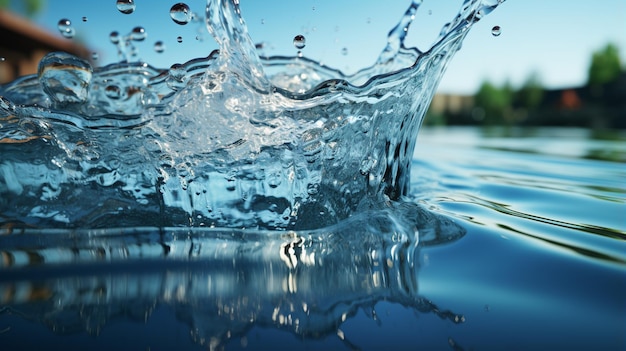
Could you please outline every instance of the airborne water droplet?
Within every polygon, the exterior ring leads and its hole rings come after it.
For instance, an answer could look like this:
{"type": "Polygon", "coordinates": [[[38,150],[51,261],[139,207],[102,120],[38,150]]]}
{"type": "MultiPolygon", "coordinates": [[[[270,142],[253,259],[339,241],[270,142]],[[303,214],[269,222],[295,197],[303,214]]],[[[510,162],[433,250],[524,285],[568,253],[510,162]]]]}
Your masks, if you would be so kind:
{"type": "Polygon", "coordinates": [[[306,40],[304,36],[302,35],[296,35],[293,40],[293,42],[294,46],[298,49],[303,49],[306,45],[306,40]]]}
{"type": "Polygon", "coordinates": [[[182,43],[183,40],[182,36],[178,36],[176,40],[177,40],[178,43],[182,43]]]}
{"type": "Polygon", "coordinates": [[[345,56],[348,54],[348,50],[347,47],[344,47],[343,49],[342,47],[341,54],[345,56]]]}
{"type": "Polygon", "coordinates": [[[96,52],[92,52],[92,55],[91,56],[93,61],[97,61],[99,58],[99,54],[96,52]]]}
{"type": "Polygon", "coordinates": [[[116,3],[117,8],[121,13],[126,14],[130,14],[134,12],[136,7],[134,3],[134,0],[117,0],[116,3]]]}
{"type": "Polygon", "coordinates": [[[500,35],[501,33],[501,27],[496,25],[496,26],[493,27],[491,31],[492,35],[496,37],[500,35]]]}
{"type": "Polygon", "coordinates": [[[163,53],[165,49],[165,46],[163,42],[161,41],[156,41],[154,45],[154,51],[157,53],[163,53]]]}
{"type": "Polygon", "coordinates": [[[58,21],[58,26],[57,26],[59,31],[62,32],[66,30],[67,30],[67,28],[71,27],[71,21],[68,19],[62,19],[58,21]]]}
{"type": "Polygon", "coordinates": [[[109,36],[110,41],[114,44],[118,44],[120,40],[120,36],[118,32],[116,31],[112,31],[109,36]]]}
{"type": "Polygon", "coordinates": [[[171,7],[170,12],[170,16],[174,22],[180,25],[185,25],[190,22],[192,18],[192,14],[188,5],[184,3],[177,3],[171,7]]]}
{"type": "Polygon", "coordinates": [[[83,16],[82,19],[83,22],[87,22],[88,20],[89,19],[85,16],[83,16]]]}
{"type": "Polygon", "coordinates": [[[58,23],[57,27],[60,32],[63,36],[67,38],[71,38],[75,35],[75,31],[73,27],[71,25],[71,21],[68,19],[61,19],[58,23]]]}
{"type": "Polygon", "coordinates": [[[142,41],[146,39],[147,35],[144,28],[139,26],[134,28],[133,29],[131,33],[131,39],[135,41],[142,41]]]}

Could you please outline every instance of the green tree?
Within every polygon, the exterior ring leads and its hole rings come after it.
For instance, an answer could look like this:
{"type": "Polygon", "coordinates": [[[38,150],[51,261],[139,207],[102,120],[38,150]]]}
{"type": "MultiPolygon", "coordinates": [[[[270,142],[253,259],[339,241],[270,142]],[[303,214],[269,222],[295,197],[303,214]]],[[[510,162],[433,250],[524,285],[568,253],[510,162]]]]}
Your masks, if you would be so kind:
{"type": "Polygon", "coordinates": [[[511,86],[507,83],[504,87],[498,88],[488,81],[484,81],[474,97],[475,106],[483,111],[483,119],[486,124],[499,124],[503,122],[506,122],[510,113],[513,94],[511,86]]]}
{"type": "Polygon", "coordinates": [[[592,56],[591,64],[590,64],[588,72],[588,85],[598,85],[610,82],[616,79],[620,74],[622,70],[619,54],[619,51],[616,45],[612,44],[607,44],[604,48],[594,52],[592,56]]]}
{"type": "Polygon", "coordinates": [[[522,86],[516,93],[516,102],[518,106],[525,109],[530,110],[537,108],[541,104],[543,97],[544,93],[544,89],[541,82],[540,75],[536,72],[531,73],[522,86]]]}
{"type": "Polygon", "coordinates": [[[36,14],[43,9],[44,4],[45,0],[22,0],[15,2],[10,1],[12,0],[0,0],[0,9],[9,8],[14,9],[18,11],[23,12],[30,17],[36,14]]]}

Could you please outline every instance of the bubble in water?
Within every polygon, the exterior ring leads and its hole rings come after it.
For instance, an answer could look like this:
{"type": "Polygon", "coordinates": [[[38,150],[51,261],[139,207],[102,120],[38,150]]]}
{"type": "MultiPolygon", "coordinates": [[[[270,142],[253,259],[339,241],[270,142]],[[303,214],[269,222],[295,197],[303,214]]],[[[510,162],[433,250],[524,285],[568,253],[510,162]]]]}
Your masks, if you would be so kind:
{"type": "Polygon", "coordinates": [[[178,43],[182,43],[183,40],[182,36],[178,36],[176,40],[177,40],[178,43]]]}
{"type": "Polygon", "coordinates": [[[130,14],[134,12],[136,7],[135,3],[134,5],[134,0],[117,0],[116,3],[117,8],[121,13],[126,14],[130,14]]]}
{"type": "Polygon", "coordinates": [[[39,81],[43,90],[53,102],[64,104],[84,102],[87,98],[88,92],[93,70],[89,62],[64,52],[54,52],[46,55],[40,62],[38,68],[38,75],[39,81]]]}
{"type": "Polygon", "coordinates": [[[492,35],[496,37],[500,35],[501,33],[501,27],[496,25],[496,26],[493,27],[491,31],[492,35]]]}
{"type": "Polygon", "coordinates": [[[109,36],[110,41],[114,44],[118,44],[120,40],[120,37],[119,32],[115,31],[112,31],[109,36]]]}
{"type": "Polygon", "coordinates": [[[174,22],[180,25],[185,25],[190,22],[192,18],[192,14],[188,5],[184,3],[177,3],[172,6],[170,10],[170,16],[174,22]]]}
{"type": "Polygon", "coordinates": [[[67,38],[71,38],[75,35],[75,31],[73,27],[71,25],[71,21],[68,19],[61,19],[58,23],[57,27],[60,32],[63,36],[67,38]]]}
{"type": "Polygon", "coordinates": [[[157,53],[163,53],[165,49],[165,46],[163,42],[161,41],[156,41],[154,45],[154,51],[157,53]]]}
{"type": "Polygon", "coordinates": [[[293,40],[293,42],[294,46],[298,49],[303,49],[306,45],[306,40],[304,36],[302,35],[296,35],[293,40]]]}
{"type": "Polygon", "coordinates": [[[131,33],[131,39],[135,41],[142,41],[146,39],[147,35],[144,28],[140,26],[134,27],[131,33]]]}

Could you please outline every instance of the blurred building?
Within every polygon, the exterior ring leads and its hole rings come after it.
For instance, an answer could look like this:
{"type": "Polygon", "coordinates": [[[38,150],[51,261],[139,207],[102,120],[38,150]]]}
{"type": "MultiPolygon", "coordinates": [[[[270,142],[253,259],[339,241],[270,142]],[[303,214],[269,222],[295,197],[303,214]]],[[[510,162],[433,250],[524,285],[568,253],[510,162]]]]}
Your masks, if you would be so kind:
{"type": "Polygon", "coordinates": [[[38,64],[42,57],[50,52],[57,51],[64,51],[80,57],[87,58],[90,56],[89,50],[71,39],[67,39],[36,26],[33,22],[23,18],[16,14],[5,10],[0,10],[0,55],[0,84],[9,82],[20,76],[36,73],[38,64]]]}

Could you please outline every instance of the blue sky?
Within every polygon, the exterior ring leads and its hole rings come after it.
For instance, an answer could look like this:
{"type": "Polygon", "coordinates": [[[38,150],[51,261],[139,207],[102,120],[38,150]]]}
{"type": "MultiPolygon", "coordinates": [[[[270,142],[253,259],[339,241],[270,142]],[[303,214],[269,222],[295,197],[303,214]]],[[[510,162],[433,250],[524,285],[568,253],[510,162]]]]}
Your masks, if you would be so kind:
{"type": "MultiPolygon", "coordinates": [[[[496,10],[476,25],[469,34],[461,51],[456,55],[440,85],[439,92],[473,93],[484,79],[500,84],[508,80],[514,85],[519,85],[533,72],[538,72],[544,85],[551,87],[579,85],[584,83],[592,52],[611,42],[618,45],[622,59],[626,62],[626,0],[569,1],[565,0],[507,0],[496,10]],[[491,36],[491,28],[496,25],[502,27],[502,34],[497,37],[491,36]]],[[[349,72],[371,65],[384,46],[388,30],[395,25],[409,4],[409,0],[375,1],[351,0],[241,0],[242,12],[254,41],[266,43],[266,54],[275,55],[280,54],[293,55],[297,52],[292,43],[293,37],[299,33],[307,38],[304,55],[349,72]]],[[[81,40],[100,55],[98,64],[106,64],[118,60],[114,46],[109,42],[108,35],[113,29],[125,35],[138,25],[145,27],[148,36],[145,41],[137,44],[142,59],[157,67],[165,67],[206,55],[217,46],[201,24],[176,25],[169,17],[169,9],[177,1],[151,0],[135,0],[137,10],[128,16],[117,11],[114,0],[82,1],[48,0],[44,9],[35,19],[43,27],[55,30],[57,22],[62,18],[70,18],[77,33],[75,40],[81,40]],[[165,43],[166,49],[162,54],[154,53],[153,46],[158,39],[165,43]],[[183,38],[182,44],[175,41],[179,35],[183,38]],[[204,40],[197,40],[199,34],[204,40]]],[[[425,0],[407,39],[409,44],[425,49],[433,42],[442,25],[456,14],[461,5],[462,0],[425,0]]],[[[206,0],[187,0],[193,12],[204,13],[206,0]]]]}

